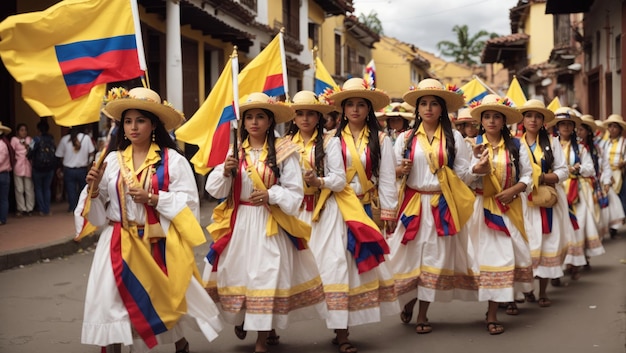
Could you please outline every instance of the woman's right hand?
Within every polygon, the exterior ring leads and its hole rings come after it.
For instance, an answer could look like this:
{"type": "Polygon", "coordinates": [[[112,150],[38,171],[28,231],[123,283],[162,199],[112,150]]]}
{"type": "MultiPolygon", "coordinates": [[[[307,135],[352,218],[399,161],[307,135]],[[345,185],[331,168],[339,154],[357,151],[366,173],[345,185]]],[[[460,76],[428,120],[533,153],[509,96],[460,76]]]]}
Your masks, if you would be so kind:
{"type": "Polygon", "coordinates": [[[235,157],[230,156],[228,157],[227,157],[224,163],[224,171],[223,173],[224,177],[228,177],[232,176],[232,171],[238,167],[238,161],[235,157]]]}
{"type": "Polygon", "coordinates": [[[484,149],[480,158],[479,162],[473,167],[472,172],[475,174],[483,174],[481,175],[488,174],[491,170],[489,169],[491,169],[488,150],[484,149]]]}
{"type": "Polygon", "coordinates": [[[99,185],[107,165],[105,161],[99,168],[96,166],[96,162],[93,162],[92,166],[88,172],[86,179],[87,184],[92,185],[99,185]]]}

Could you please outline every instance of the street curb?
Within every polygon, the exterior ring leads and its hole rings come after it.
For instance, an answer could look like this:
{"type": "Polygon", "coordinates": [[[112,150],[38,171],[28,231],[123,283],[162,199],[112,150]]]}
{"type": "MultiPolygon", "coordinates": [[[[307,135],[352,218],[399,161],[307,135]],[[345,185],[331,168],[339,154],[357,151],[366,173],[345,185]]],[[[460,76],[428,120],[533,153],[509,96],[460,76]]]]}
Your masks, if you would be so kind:
{"type": "Polygon", "coordinates": [[[85,249],[97,242],[100,234],[96,232],[96,234],[84,238],[79,242],[74,241],[72,236],[68,237],[67,241],[38,248],[23,251],[15,253],[11,253],[0,255],[0,271],[2,271],[24,265],[32,264],[44,259],[48,259],[66,256],[75,253],[81,249],[85,249]]]}

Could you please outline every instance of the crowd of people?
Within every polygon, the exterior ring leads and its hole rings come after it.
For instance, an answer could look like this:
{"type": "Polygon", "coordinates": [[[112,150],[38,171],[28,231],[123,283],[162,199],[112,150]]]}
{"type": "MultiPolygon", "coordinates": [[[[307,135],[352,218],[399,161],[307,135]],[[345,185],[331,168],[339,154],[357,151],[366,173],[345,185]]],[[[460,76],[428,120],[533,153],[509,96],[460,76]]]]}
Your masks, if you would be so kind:
{"type": "Polygon", "coordinates": [[[240,102],[241,119],[235,142],[224,161],[209,173],[204,190],[221,202],[215,207],[208,230],[213,241],[202,272],[195,263],[192,248],[205,241],[199,222],[199,198],[192,170],[169,133],[185,121],[181,113],[162,100],[156,92],[146,88],[119,91],[103,108],[119,125],[114,145],[101,163],[96,160],[86,172],[79,210],[92,224],[103,227],[89,277],[81,342],[102,346],[105,352],[120,352],[123,343],[139,353],[160,344],[173,343],[177,353],[190,352],[182,324],[200,329],[208,340],[213,340],[227,323],[241,340],[251,331],[257,331],[253,352],[262,353],[281,342],[276,330],[286,330],[292,322],[317,318],[324,320],[340,353],[355,353],[358,349],[349,338],[349,327],[379,322],[384,315],[398,315],[402,323],[411,324],[415,315],[415,333],[424,335],[434,331],[427,314],[431,303],[457,300],[485,302],[485,329],[493,336],[506,331],[497,316],[500,307],[509,315],[518,315],[520,302],[530,302],[544,308],[552,306],[547,284],[558,286],[564,275],[578,281],[582,270],[591,266],[590,258],[603,254],[603,239],[613,237],[624,222],[626,145],[623,135],[626,124],[620,115],[612,115],[602,123],[565,106],[552,113],[541,101],[532,99],[518,108],[507,99],[491,94],[467,107],[461,89],[427,78],[404,94],[402,102],[391,102],[388,95],[355,77],[321,98],[309,91],[300,91],[286,104],[257,91],[240,102]],[[287,123],[284,136],[279,135],[277,125],[287,123]]]}

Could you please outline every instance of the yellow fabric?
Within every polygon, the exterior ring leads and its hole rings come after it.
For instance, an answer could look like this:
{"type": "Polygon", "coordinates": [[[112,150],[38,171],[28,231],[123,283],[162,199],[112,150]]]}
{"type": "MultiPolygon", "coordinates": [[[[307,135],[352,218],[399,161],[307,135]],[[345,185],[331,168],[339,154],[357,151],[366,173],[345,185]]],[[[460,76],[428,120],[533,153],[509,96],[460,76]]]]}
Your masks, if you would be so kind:
{"type": "Polygon", "coordinates": [[[510,99],[514,103],[516,107],[521,107],[525,104],[527,100],[518,80],[515,75],[510,84],[506,94],[506,97],[510,99]]]}
{"type": "Polygon", "coordinates": [[[623,178],[622,169],[617,165],[623,161],[623,156],[621,155],[621,151],[618,151],[618,146],[622,146],[623,140],[618,138],[619,139],[610,139],[611,143],[611,147],[609,151],[609,161],[611,166],[612,174],[614,180],[613,187],[614,191],[619,194],[622,186],[623,178]]]}
{"type": "MultiPolygon", "coordinates": [[[[303,171],[311,170],[315,170],[314,165],[315,164],[313,152],[315,145],[315,140],[317,137],[317,131],[314,131],[312,136],[309,141],[305,144],[304,140],[299,130],[293,137],[292,140],[293,143],[301,148],[300,159],[300,164],[303,171]]],[[[304,187],[304,195],[310,195],[314,194],[318,191],[318,187],[307,185],[305,182],[304,187]]]]}
{"type": "Polygon", "coordinates": [[[362,165],[360,156],[363,154],[367,146],[370,136],[370,129],[366,126],[362,129],[358,137],[356,145],[348,125],[347,124],[342,132],[342,137],[346,145],[347,151],[351,157],[352,165],[346,168],[347,181],[350,182],[356,174],[358,177],[364,194],[361,200],[361,204],[369,204],[372,200],[372,194],[375,190],[375,185],[368,178],[364,166],[362,165]]]}
{"type": "MultiPolygon", "coordinates": [[[[528,152],[529,156],[533,155],[535,160],[531,161],[532,171],[533,189],[532,193],[534,197],[535,196],[540,185],[539,181],[540,177],[543,172],[540,163],[544,156],[543,150],[541,149],[539,145],[532,151],[531,150],[526,139],[526,133],[524,133],[521,139],[522,144],[526,147],[528,152]]],[[[530,200],[528,204],[530,206],[535,206],[530,200]]],[[[538,144],[538,140],[534,143],[538,144]]]]}
{"type": "Polygon", "coordinates": [[[206,227],[207,230],[211,236],[214,241],[217,241],[232,230],[230,226],[231,218],[232,217],[234,208],[232,204],[229,200],[225,200],[216,206],[213,210],[212,216],[213,222],[206,227]]]}

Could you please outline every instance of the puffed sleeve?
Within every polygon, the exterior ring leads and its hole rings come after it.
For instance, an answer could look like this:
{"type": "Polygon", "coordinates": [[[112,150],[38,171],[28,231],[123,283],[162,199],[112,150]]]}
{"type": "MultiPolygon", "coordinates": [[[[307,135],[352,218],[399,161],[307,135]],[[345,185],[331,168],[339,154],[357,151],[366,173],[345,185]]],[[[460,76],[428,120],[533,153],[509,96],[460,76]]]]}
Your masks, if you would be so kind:
{"type": "Polygon", "coordinates": [[[199,219],[199,200],[197,188],[194,175],[188,161],[180,154],[174,150],[168,149],[169,157],[169,182],[168,191],[159,190],[158,201],[156,208],[160,215],[161,219],[165,218],[171,220],[181,211],[186,207],[189,207],[197,219],[199,219]]]}
{"type": "Polygon", "coordinates": [[[300,210],[300,206],[304,197],[303,183],[298,156],[296,153],[293,153],[288,157],[279,165],[280,171],[280,183],[273,185],[268,191],[270,204],[279,206],[281,210],[290,215],[298,215],[300,210]]]}
{"type": "Polygon", "coordinates": [[[381,148],[381,161],[379,169],[378,190],[381,212],[381,220],[394,220],[396,217],[396,211],[398,204],[398,190],[395,183],[396,179],[395,169],[396,165],[396,161],[393,144],[389,138],[390,137],[385,136],[381,148]]]}
{"type": "Polygon", "coordinates": [[[556,174],[558,178],[558,182],[561,183],[569,177],[569,171],[566,164],[565,159],[564,153],[560,143],[557,138],[551,137],[551,146],[553,155],[553,159],[552,172],[556,174]]]}
{"type": "Polygon", "coordinates": [[[325,176],[323,177],[324,183],[324,187],[329,189],[334,192],[342,191],[345,187],[346,183],[346,177],[345,168],[342,155],[340,142],[338,137],[332,137],[325,146],[325,176]]]}
{"type": "Polygon", "coordinates": [[[406,140],[406,134],[412,133],[415,131],[412,129],[401,132],[396,139],[395,143],[393,147],[396,160],[396,166],[400,165],[404,156],[406,140]]]}
{"type": "Polygon", "coordinates": [[[519,182],[526,184],[526,192],[531,192],[533,187],[532,182],[532,170],[530,158],[528,154],[528,148],[519,148],[519,182]]]}
{"type": "Polygon", "coordinates": [[[609,162],[602,148],[603,147],[597,146],[598,150],[598,154],[600,167],[601,169],[600,174],[600,178],[601,184],[606,185],[611,185],[612,183],[611,179],[612,177],[612,171],[611,171],[609,162]]]}
{"type": "Polygon", "coordinates": [[[91,199],[91,204],[89,213],[87,217],[90,223],[91,223],[95,226],[102,226],[107,222],[106,203],[109,199],[108,195],[109,193],[109,187],[111,180],[113,174],[117,175],[116,171],[120,170],[117,157],[117,152],[110,152],[105,158],[104,163],[106,163],[106,167],[104,170],[99,186],[99,196],[91,199]]]}
{"type": "MultiPolygon", "coordinates": [[[[212,196],[217,199],[221,199],[226,198],[229,194],[232,186],[233,180],[233,176],[229,174],[228,178],[224,176],[224,162],[215,167],[210,173],[207,178],[205,186],[205,190],[212,196]]],[[[242,172],[240,169],[240,173],[242,172]]]]}
{"type": "Polygon", "coordinates": [[[462,136],[459,131],[453,130],[453,135],[454,137],[456,154],[453,167],[455,172],[460,179],[465,183],[469,185],[471,183],[475,180],[475,176],[471,173],[470,168],[470,159],[471,153],[468,147],[468,143],[462,136]]]}
{"type": "Polygon", "coordinates": [[[579,174],[584,177],[590,177],[595,175],[595,170],[591,156],[587,149],[583,146],[579,144],[580,157],[581,161],[579,174]]]}

